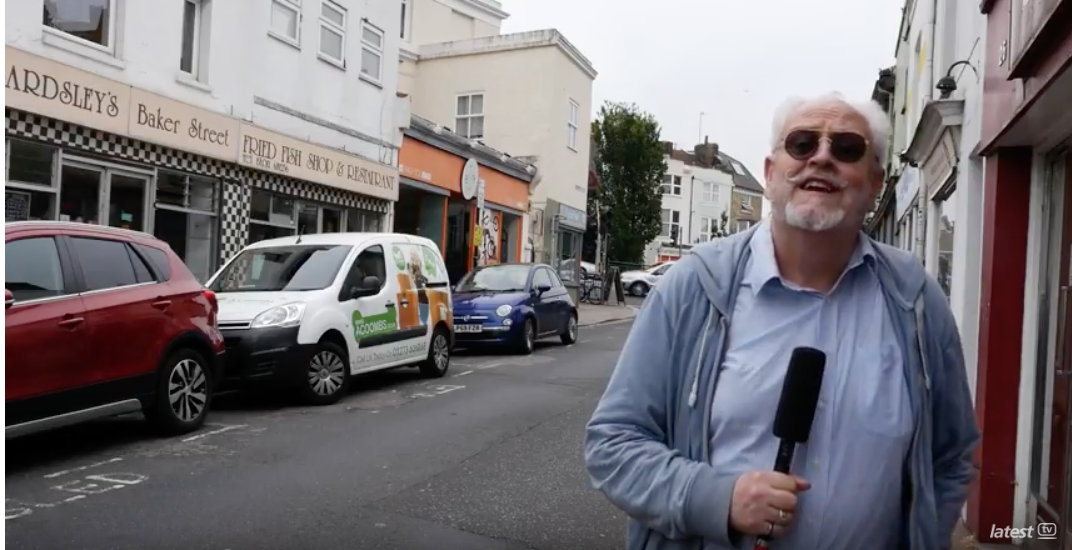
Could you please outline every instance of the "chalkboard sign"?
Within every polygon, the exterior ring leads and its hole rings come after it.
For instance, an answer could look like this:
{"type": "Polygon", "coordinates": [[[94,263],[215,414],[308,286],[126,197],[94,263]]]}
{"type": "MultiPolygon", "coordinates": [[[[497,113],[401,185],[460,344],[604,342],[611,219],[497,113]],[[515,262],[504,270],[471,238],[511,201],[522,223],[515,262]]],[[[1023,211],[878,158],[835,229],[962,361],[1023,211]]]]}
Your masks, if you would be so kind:
{"type": "Polygon", "coordinates": [[[5,222],[22,221],[28,220],[30,215],[31,194],[24,192],[5,190],[5,222]]]}

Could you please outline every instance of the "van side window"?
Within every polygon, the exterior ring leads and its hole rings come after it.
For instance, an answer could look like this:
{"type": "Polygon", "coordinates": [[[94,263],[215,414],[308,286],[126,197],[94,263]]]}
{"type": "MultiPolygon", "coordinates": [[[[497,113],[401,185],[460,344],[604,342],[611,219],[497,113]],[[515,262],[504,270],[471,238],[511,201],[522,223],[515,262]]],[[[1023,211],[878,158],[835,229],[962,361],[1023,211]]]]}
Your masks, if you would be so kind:
{"type": "Polygon", "coordinates": [[[5,244],[5,289],[12,292],[16,302],[56,297],[71,294],[69,290],[65,288],[59,253],[56,242],[52,237],[37,237],[10,241],[5,244]]]}
{"type": "Polygon", "coordinates": [[[386,285],[386,265],[383,247],[379,245],[373,245],[361,251],[353,263],[345,279],[339,301],[348,301],[350,288],[360,286],[366,276],[376,276],[380,282],[380,290],[386,285]]]}
{"type": "Polygon", "coordinates": [[[429,286],[446,286],[448,277],[446,268],[439,256],[438,250],[423,244],[421,246],[424,263],[425,276],[429,279],[429,286]]]}

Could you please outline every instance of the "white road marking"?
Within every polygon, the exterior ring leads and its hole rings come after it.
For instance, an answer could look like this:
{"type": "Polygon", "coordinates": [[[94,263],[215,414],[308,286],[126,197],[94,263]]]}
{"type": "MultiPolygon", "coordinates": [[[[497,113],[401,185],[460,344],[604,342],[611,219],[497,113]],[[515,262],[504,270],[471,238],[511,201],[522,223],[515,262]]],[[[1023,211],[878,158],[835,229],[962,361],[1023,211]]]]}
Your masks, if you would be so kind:
{"type": "Polygon", "coordinates": [[[229,425],[218,429],[188,437],[181,440],[183,442],[188,442],[193,441],[214,435],[237,429],[248,427],[247,425],[229,425]]]}
{"type": "Polygon", "coordinates": [[[471,370],[468,370],[454,375],[451,377],[457,378],[455,377],[460,377],[468,375],[473,373],[475,371],[471,370]]]}
{"type": "Polygon", "coordinates": [[[504,362],[498,362],[496,363],[491,363],[483,365],[478,366],[477,365],[476,370],[484,370],[493,368],[501,366],[505,364],[504,362]]]}
{"type": "Polygon", "coordinates": [[[46,479],[51,479],[63,476],[68,474],[93,468],[117,462],[122,461],[122,458],[115,458],[108,460],[88,465],[60,471],[48,474],[43,476],[46,479]]]}

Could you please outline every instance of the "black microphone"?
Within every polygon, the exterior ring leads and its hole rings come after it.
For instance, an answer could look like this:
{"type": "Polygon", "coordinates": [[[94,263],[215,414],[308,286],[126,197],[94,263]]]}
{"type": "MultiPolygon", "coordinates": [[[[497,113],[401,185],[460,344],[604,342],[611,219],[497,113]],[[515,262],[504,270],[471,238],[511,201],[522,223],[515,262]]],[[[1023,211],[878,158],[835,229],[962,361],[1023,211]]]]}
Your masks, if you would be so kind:
{"type": "MultiPolygon", "coordinates": [[[[793,351],[783,385],[773,427],[773,434],[780,440],[774,470],[780,473],[789,473],[797,444],[807,443],[814,419],[825,369],[826,355],[822,351],[807,347],[797,347],[793,351]]],[[[757,542],[755,548],[765,548],[768,537],[762,536],[757,542]]]]}

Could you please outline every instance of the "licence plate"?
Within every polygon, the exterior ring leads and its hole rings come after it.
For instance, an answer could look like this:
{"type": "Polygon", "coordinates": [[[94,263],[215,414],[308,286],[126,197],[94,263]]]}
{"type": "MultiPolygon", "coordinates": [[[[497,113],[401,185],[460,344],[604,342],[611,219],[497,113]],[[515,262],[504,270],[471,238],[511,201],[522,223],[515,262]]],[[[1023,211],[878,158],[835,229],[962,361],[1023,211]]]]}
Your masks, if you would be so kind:
{"type": "Polygon", "coordinates": [[[477,333],[482,332],[482,325],[478,324],[463,324],[459,325],[455,325],[455,332],[460,333],[477,333]]]}

